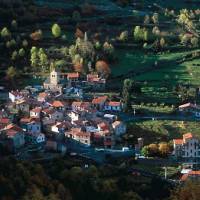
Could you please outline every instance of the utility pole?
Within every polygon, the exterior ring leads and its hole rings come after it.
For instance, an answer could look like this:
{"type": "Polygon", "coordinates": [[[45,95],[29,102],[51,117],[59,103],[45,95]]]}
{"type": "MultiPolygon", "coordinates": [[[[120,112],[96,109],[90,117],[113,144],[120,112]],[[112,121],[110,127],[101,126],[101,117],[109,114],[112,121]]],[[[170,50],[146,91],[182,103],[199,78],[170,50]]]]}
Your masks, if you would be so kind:
{"type": "Polygon", "coordinates": [[[167,179],[167,167],[166,166],[164,167],[165,173],[165,179],[167,179]]]}

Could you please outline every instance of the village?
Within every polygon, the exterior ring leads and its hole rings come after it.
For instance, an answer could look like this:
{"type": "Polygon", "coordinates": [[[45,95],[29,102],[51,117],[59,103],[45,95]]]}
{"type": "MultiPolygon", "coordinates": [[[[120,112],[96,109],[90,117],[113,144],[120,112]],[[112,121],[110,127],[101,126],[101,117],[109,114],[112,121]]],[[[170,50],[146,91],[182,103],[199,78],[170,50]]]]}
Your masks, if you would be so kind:
{"type": "MultiPolygon", "coordinates": [[[[77,72],[66,73],[62,73],[51,64],[51,71],[49,75],[42,85],[37,87],[27,86],[21,90],[10,91],[6,103],[1,106],[0,121],[0,144],[5,156],[12,154],[18,159],[23,160],[33,160],[39,158],[33,158],[30,152],[42,152],[42,159],[52,159],[52,152],[57,152],[60,156],[68,153],[72,156],[78,155],[95,161],[98,163],[102,163],[106,162],[108,158],[134,157],[139,160],[148,160],[148,157],[143,157],[144,142],[144,138],[138,138],[137,142],[131,146],[124,146],[121,142],[121,138],[127,131],[126,122],[120,118],[120,114],[123,113],[123,101],[119,98],[112,99],[105,95],[99,95],[105,91],[106,79],[101,77],[96,73],[87,74],[85,77],[77,72]],[[86,96],[84,92],[89,90],[93,92],[91,96],[86,96]]],[[[191,133],[185,133],[182,138],[174,138],[171,151],[167,161],[182,165],[181,176],[180,180],[185,181],[188,177],[191,178],[200,176],[199,166],[200,154],[200,140],[191,133]]],[[[199,117],[198,106],[190,103],[178,106],[180,116],[185,115],[199,117]]]]}
{"type": "MultiPolygon", "coordinates": [[[[126,132],[126,124],[118,118],[118,113],[122,111],[123,105],[121,101],[114,101],[106,96],[94,96],[90,99],[85,99],[84,95],[84,91],[81,87],[82,85],[90,87],[90,89],[98,91],[103,89],[105,86],[106,80],[101,78],[96,74],[88,74],[86,80],[77,73],[69,73],[63,74],[53,68],[43,86],[36,91],[34,88],[28,87],[20,91],[9,91],[9,100],[3,107],[1,113],[0,126],[1,124],[1,143],[5,148],[11,152],[16,153],[26,145],[35,145],[50,150],[62,152],[66,152],[69,147],[66,143],[66,140],[70,140],[75,141],[86,147],[90,146],[94,148],[113,149],[117,141],[120,141],[120,136],[126,132]]],[[[123,149],[129,151],[129,147],[123,149]]]]}

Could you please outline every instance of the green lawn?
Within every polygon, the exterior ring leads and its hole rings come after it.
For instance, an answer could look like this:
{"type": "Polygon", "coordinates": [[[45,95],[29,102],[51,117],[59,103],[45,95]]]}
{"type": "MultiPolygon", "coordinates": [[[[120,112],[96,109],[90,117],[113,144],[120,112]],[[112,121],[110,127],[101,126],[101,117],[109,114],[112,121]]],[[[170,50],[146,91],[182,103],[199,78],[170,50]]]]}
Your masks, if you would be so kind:
{"type": "Polygon", "coordinates": [[[156,120],[154,121],[153,121],[132,122],[128,124],[128,129],[127,134],[125,137],[128,141],[134,140],[139,137],[143,137],[144,138],[144,142],[147,144],[158,141],[169,141],[175,138],[182,138],[182,135],[188,132],[192,132],[195,135],[200,137],[200,123],[195,121],[191,122],[174,121],[168,120],[158,121],[160,120],[156,120]]]}

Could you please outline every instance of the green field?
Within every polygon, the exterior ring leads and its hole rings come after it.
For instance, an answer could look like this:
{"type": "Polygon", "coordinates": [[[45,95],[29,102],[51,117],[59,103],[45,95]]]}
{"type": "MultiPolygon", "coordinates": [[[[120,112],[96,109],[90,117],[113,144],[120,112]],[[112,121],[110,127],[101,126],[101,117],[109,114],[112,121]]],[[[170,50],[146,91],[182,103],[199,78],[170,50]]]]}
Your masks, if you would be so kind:
{"type": "Polygon", "coordinates": [[[178,84],[187,84],[191,85],[195,87],[199,87],[200,83],[200,78],[199,80],[200,72],[200,66],[195,65],[200,63],[200,59],[193,59],[195,60],[185,62],[181,64],[176,64],[175,60],[181,58],[192,51],[187,51],[176,53],[152,54],[148,54],[148,55],[141,51],[133,50],[116,50],[117,57],[120,61],[112,67],[112,72],[113,76],[124,75],[125,78],[131,71],[137,73],[142,71],[142,73],[132,78],[142,84],[142,95],[137,96],[137,100],[142,102],[143,100],[146,101],[147,99],[151,102],[175,103],[179,103],[177,95],[173,93],[173,88],[178,84]],[[155,62],[157,62],[157,67],[153,68],[155,62]]]}
{"type": "Polygon", "coordinates": [[[153,121],[151,121],[133,122],[129,123],[127,135],[125,137],[130,140],[140,137],[144,137],[144,142],[147,144],[157,141],[169,141],[176,138],[182,138],[182,135],[186,133],[191,132],[195,135],[200,137],[200,122],[194,122],[196,121],[188,122],[165,120],[161,121],[157,120],[153,121]]]}

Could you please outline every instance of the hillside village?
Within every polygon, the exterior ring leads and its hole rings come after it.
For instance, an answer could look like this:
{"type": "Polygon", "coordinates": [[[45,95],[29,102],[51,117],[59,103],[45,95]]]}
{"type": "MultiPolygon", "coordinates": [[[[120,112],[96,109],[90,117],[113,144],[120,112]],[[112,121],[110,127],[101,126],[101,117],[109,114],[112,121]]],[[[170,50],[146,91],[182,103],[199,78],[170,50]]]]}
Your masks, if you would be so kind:
{"type": "Polygon", "coordinates": [[[65,151],[68,147],[65,144],[65,140],[70,139],[74,140],[88,146],[104,148],[114,148],[116,141],[120,141],[120,136],[126,133],[126,124],[118,118],[118,113],[122,111],[123,105],[121,101],[114,101],[107,96],[98,96],[94,95],[91,99],[86,99],[84,96],[84,91],[81,87],[81,85],[87,85],[98,90],[104,88],[106,80],[100,78],[95,74],[89,74],[85,77],[80,77],[80,73],[69,73],[63,74],[53,68],[44,84],[38,91],[34,91],[33,88],[27,87],[25,89],[18,91],[19,90],[9,92],[9,101],[4,106],[1,112],[1,121],[0,119],[2,138],[1,143],[9,149],[15,152],[26,144],[45,144],[45,148],[52,149],[59,144],[62,144],[65,151]],[[16,120],[16,113],[19,113],[16,120]]]}
{"type": "Polygon", "coordinates": [[[119,0],[50,0],[0,0],[0,136],[0,199],[9,200],[134,200],[198,200],[200,195],[199,191],[200,183],[200,62],[200,15],[199,2],[194,0],[157,1],[119,0]]]}

